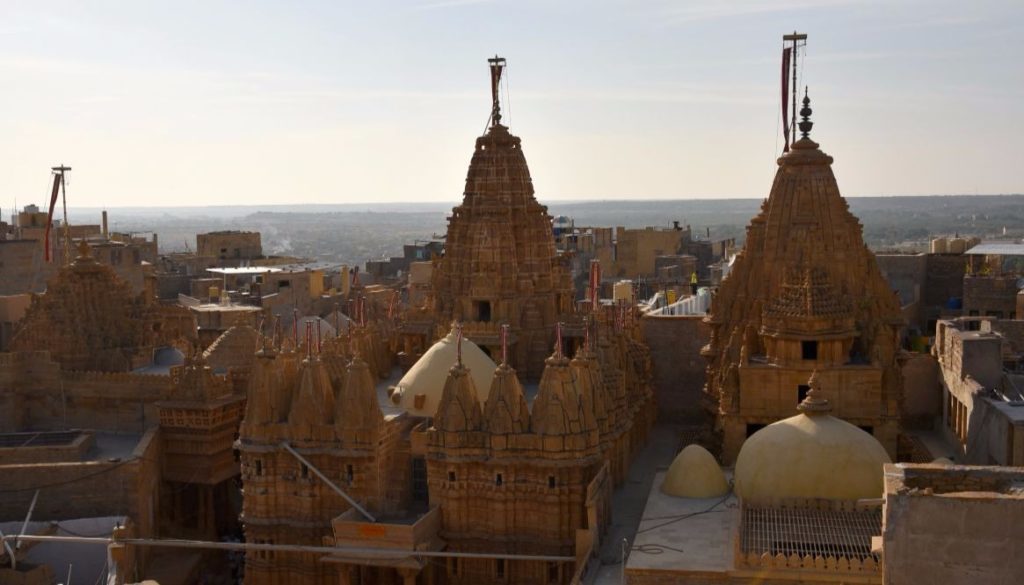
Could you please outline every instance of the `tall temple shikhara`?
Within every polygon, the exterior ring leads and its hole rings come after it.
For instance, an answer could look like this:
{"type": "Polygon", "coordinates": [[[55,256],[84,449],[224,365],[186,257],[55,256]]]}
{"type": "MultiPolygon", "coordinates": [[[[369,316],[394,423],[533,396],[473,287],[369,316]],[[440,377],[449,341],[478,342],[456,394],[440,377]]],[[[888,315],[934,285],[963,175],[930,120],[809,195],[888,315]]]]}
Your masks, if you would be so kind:
{"type": "Polygon", "coordinates": [[[828,398],[836,415],[872,433],[895,458],[902,382],[897,357],[901,315],[899,303],[862,238],[862,227],[841,195],[831,168],[833,160],[808,137],[811,129],[809,98],[804,96],[799,126],[803,136],[778,161],[779,167],[769,196],[747,230],[746,245],[714,298],[708,322],[711,326],[711,341],[702,351],[709,361],[705,390],[708,408],[716,419],[716,430],[721,433],[723,461],[733,462],[746,437],[766,425],[790,416],[809,390],[805,382],[816,369],[824,387],[842,389],[828,398]]]}
{"type": "Polygon", "coordinates": [[[467,175],[463,203],[454,209],[449,221],[445,252],[434,275],[435,307],[440,318],[462,322],[466,336],[493,355],[500,343],[498,323],[508,323],[511,329],[510,363],[527,379],[538,380],[554,340],[554,325],[572,310],[573,291],[568,272],[558,261],[548,209],[535,200],[533,185],[519,138],[510,134],[507,127],[501,124],[499,83],[505,59],[489,59],[491,66],[492,110],[488,132],[477,139],[467,175]]]}

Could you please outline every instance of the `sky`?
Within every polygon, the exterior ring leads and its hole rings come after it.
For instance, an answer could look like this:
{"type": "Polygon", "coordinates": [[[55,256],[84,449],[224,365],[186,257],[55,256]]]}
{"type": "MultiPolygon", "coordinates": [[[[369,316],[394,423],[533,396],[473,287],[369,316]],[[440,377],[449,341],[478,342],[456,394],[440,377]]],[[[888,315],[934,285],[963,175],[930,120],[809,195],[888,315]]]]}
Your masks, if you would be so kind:
{"type": "Polygon", "coordinates": [[[522,142],[540,200],[766,197],[781,145],[779,94],[781,36],[796,29],[809,35],[799,84],[810,86],[815,138],[831,156],[842,193],[856,195],[991,194],[1024,193],[1024,3],[1019,0],[530,0],[288,1],[0,1],[0,207],[45,201],[51,165],[69,164],[68,203],[72,206],[136,206],[459,201],[475,139],[485,128],[490,107],[488,57],[499,54],[508,60],[503,120],[522,142]]]}

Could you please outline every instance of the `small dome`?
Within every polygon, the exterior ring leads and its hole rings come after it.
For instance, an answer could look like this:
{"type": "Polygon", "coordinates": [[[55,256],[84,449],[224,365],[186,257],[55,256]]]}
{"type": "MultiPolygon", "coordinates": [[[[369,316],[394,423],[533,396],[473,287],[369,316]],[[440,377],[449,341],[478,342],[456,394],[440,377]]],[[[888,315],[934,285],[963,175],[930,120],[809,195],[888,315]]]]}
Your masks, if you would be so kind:
{"type": "MultiPolygon", "coordinates": [[[[394,403],[414,416],[431,417],[435,416],[449,372],[457,360],[456,333],[450,332],[447,336],[436,343],[413,365],[397,384],[391,398],[394,403]]],[[[486,401],[496,367],[495,363],[475,344],[464,337],[462,343],[462,362],[469,370],[481,402],[486,401]]]]}
{"type": "Polygon", "coordinates": [[[950,459],[946,457],[940,457],[933,460],[930,464],[939,465],[954,465],[954,462],[950,459]]]}
{"type": "Polygon", "coordinates": [[[810,393],[800,406],[802,413],[772,424],[755,433],[743,444],[735,465],[735,492],[745,499],[759,501],[790,498],[813,498],[850,500],[881,497],[883,492],[883,464],[892,463],[883,446],[870,434],[847,422],[829,415],[828,401],[821,398],[816,380],[812,374],[810,393]]]}
{"type": "Polygon", "coordinates": [[[661,491],[672,496],[688,498],[704,498],[721,497],[729,492],[729,486],[724,474],[713,455],[700,445],[692,444],[684,448],[676,457],[670,466],[661,485],[661,491]]]}

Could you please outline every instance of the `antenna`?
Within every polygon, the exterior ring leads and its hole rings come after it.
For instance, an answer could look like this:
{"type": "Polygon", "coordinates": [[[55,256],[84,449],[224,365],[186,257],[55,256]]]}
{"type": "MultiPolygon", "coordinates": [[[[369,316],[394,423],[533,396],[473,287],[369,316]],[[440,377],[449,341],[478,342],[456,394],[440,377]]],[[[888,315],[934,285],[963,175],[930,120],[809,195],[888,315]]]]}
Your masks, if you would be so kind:
{"type": "Polygon", "coordinates": [[[789,138],[791,133],[795,141],[797,107],[797,52],[800,47],[805,47],[808,35],[794,31],[792,34],[787,34],[783,36],[784,43],[791,42],[792,46],[783,48],[782,71],[782,113],[785,141],[784,152],[789,152],[789,138]],[[791,69],[792,75],[792,84],[790,85],[786,79],[787,69],[791,69]],[[788,109],[787,98],[792,95],[792,110],[788,109]]]}

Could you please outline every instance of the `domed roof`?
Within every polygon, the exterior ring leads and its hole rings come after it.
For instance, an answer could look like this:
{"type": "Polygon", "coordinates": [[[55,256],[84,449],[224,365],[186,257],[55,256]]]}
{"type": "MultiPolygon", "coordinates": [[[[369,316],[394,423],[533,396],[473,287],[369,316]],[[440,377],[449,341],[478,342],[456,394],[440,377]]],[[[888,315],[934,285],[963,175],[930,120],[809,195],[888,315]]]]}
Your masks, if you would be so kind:
{"type": "Polygon", "coordinates": [[[753,434],[742,446],[735,467],[735,492],[744,499],[758,501],[791,498],[814,498],[850,500],[881,497],[883,492],[883,464],[892,462],[883,446],[868,433],[847,422],[829,415],[830,405],[820,394],[815,374],[811,376],[809,396],[800,405],[801,414],[774,423],[753,434]]]}
{"type": "Polygon", "coordinates": [[[690,444],[683,449],[676,457],[670,466],[661,485],[661,491],[672,496],[690,498],[707,498],[723,496],[729,492],[729,486],[724,474],[713,455],[700,445],[690,444]]]}
{"type": "MultiPolygon", "coordinates": [[[[391,396],[393,402],[413,416],[433,417],[436,413],[449,372],[457,360],[457,337],[454,330],[426,351],[423,355],[400,380],[391,396]]],[[[462,342],[462,362],[469,370],[480,401],[486,401],[496,367],[495,363],[474,343],[464,338],[462,342]]]]}

